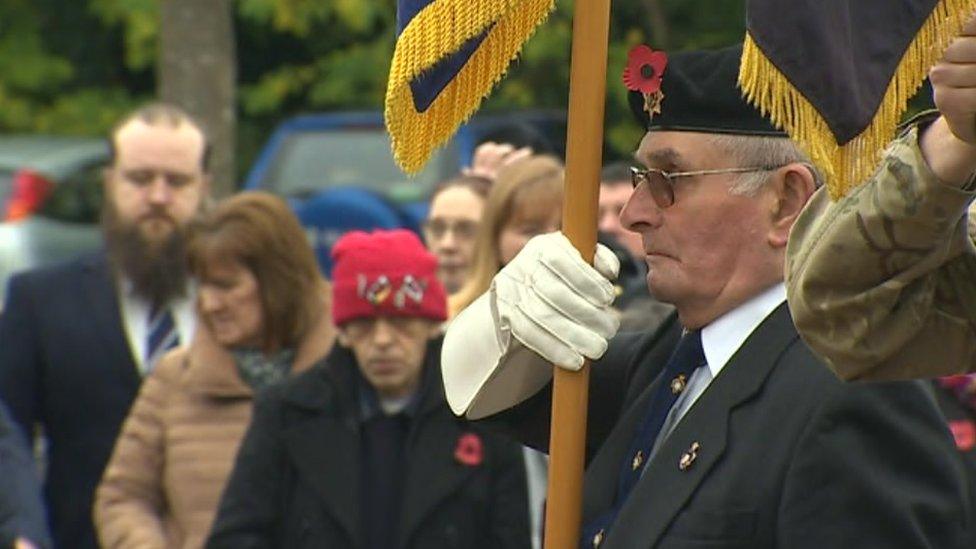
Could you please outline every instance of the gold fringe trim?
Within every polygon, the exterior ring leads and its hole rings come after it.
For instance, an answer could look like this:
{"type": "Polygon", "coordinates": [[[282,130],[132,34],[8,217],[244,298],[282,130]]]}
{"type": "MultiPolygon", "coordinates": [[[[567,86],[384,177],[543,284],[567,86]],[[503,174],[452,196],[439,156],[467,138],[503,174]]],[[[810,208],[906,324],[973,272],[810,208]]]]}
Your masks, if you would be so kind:
{"type": "Polygon", "coordinates": [[[877,112],[868,127],[844,146],[837,143],[821,115],[773,64],[768,60],[748,33],[745,39],[738,81],[744,96],[776,125],[786,131],[804,150],[823,172],[831,198],[837,200],[872,175],[887,144],[892,139],[909,100],[918,90],[931,67],[939,61],[951,41],[959,35],[964,24],[976,8],[976,0],[940,0],[907,49],[895,72],[877,112]]]}
{"type": "Polygon", "coordinates": [[[415,173],[423,167],[434,150],[445,143],[462,123],[472,115],[497,82],[503,77],[510,63],[518,54],[522,46],[555,7],[555,0],[438,0],[420,11],[402,32],[397,42],[392,60],[385,102],[386,125],[391,136],[394,159],[406,173],[415,173]],[[490,26],[494,22],[494,26],[465,65],[424,113],[415,110],[409,84],[413,79],[490,26]]]}

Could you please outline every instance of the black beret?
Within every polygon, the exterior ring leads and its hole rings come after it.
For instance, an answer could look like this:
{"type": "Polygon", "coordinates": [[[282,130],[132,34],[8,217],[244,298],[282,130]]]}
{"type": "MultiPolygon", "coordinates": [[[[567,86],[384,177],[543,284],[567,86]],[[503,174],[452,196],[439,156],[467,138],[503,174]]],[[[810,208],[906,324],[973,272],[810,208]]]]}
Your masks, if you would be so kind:
{"type": "Polygon", "coordinates": [[[629,91],[628,99],[631,110],[638,122],[647,131],[690,131],[714,133],[787,137],[787,133],[775,127],[757,110],[744,99],[737,85],[737,79],[742,50],[742,44],[715,51],[694,51],[669,54],[668,62],[661,79],[661,90],[664,95],[661,105],[661,112],[650,117],[644,109],[644,96],[638,91],[629,91]]]}

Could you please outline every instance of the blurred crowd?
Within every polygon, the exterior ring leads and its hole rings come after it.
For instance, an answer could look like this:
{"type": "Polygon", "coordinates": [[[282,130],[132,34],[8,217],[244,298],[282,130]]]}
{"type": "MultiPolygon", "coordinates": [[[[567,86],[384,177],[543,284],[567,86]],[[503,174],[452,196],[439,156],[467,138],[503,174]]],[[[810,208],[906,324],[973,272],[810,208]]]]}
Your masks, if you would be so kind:
{"type": "MultiPolygon", "coordinates": [[[[560,230],[564,169],[560,157],[537,153],[527,144],[486,142],[478,147],[471,166],[434,188],[420,239],[404,230],[348,234],[334,246],[332,281],[323,278],[300,223],[284,201],[267,193],[245,192],[215,203],[209,192],[209,144],[198,123],[176,106],[152,103],[119,121],[109,137],[112,157],[104,176],[103,250],[58,265],[21,273],[12,279],[0,322],[0,434],[3,438],[0,539],[5,547],[193,547],[298,546],[307,538],[349,547],[540,547],[548,457],[456,418],[447,410],[440,384],[437,346],[446,324],[491,285],[491,279],[533,236],[560,230]],[[266,392],[297,406],[269,430],[255,420],[255,405],[266,392]],[[334,501],[327,518],[310,520],[305,497],[334,501]],[[328,417],[305,423],[315,409],[328,417]]],[[[625,264],[617,289],[626,326],[652,330],[671,310],[646,296],[641,243],[618,222],[631,185],[628,163],[607,168],[600,198],[600,238],[625,264]]]]}
{"type": "MultiPolygon", "coordinates": [[[[346,233],[332,248],[333,272],[324,278],[300,222],[284,200],[263,192],[246,192],[215,202],[209,192],[209,143],[198,123],[176,106],[152,103],[120,120],[109,137],[113,157],[104,175],[104,250],[12,277],[0,321],[0,547],[117,548],[182,547],[541,548],[548,456],[503,435],[498,426],[459,417],[449,408],[441,371],[442,343],[451,322],[494,292],[497,274],[522,270],[516,259],[531,240],[561,230],[565,173],[562,159],[518,142],[487,142],[478,147],[471,166],[434,188],[421,236],[402,229],[346,233]]],[[[635,232],[648,222],[622,212],[648,171],[634,173],[630,163],[611,163],[601,173],[597,239],[617,267],[612,284],[612,320],[623,332],[666,333],[676,327],[674,308],[648,295],[645,241],[635,232]]],[[[976,475],[976,377],[961,374],[929,382],[971,475],[976,475]]]]}

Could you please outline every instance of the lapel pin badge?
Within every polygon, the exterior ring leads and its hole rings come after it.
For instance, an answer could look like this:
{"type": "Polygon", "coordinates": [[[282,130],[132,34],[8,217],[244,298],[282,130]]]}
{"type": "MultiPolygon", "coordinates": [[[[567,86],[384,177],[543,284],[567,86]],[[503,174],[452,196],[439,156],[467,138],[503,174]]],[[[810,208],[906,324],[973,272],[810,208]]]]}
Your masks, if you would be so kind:
{"type": "Polygon", "coordinates": [[[694,441],[687,451],[682,455],[679,461],[679,470],[684,471],[691,467],[697,458],[698,452],[701,448],[700,442],[694,441]]]}

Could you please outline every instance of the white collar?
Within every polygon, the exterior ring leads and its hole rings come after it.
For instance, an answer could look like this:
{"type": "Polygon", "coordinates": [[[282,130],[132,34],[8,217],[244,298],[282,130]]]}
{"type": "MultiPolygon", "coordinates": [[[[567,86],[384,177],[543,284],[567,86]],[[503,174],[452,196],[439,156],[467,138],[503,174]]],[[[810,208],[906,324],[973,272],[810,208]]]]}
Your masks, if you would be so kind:
{"type": "Polygon", "coordinates": [[[721,316],[703,328],[701,334],[703,348],[707,363],[714,379],[750,335],[776,308],[786,300],[785,284],[781,282],[758,294],[734,309],[721,316]]]}

